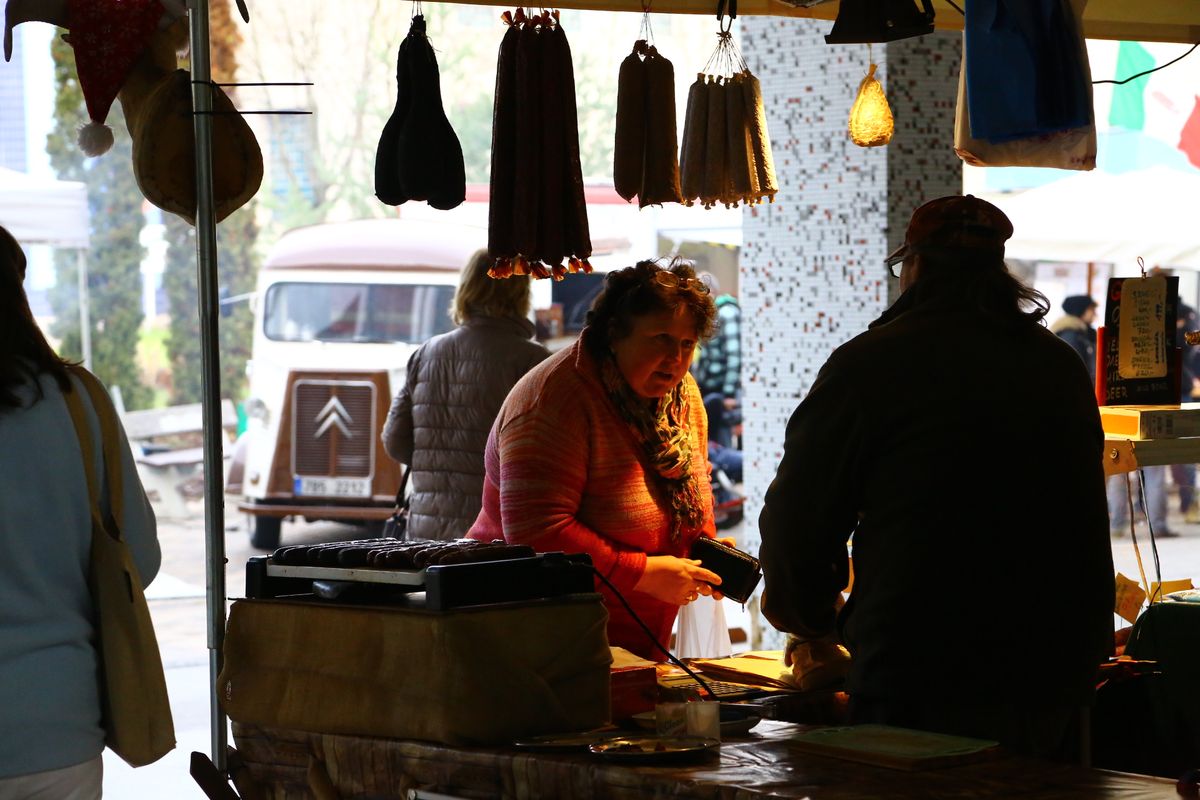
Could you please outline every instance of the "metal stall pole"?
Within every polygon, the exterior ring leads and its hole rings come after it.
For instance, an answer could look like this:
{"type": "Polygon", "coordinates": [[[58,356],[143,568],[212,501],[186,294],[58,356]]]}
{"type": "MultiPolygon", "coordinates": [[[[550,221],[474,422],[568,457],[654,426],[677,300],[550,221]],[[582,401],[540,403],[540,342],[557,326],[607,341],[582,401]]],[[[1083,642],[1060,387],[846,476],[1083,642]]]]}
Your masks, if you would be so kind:
{"type": "Polygon", "coordinates": [[[88,280],[87,259],[84,248],[78,248],[77,253],[77,272],[79,303],[79,311],[82,355],[84,368],[90,372],[93,366],[92,361],[90,327],[90,305],[88,280]]]}
{"type": "Polygon", "coordinates": [[[197,262],[202,363],[202,386],[204,446],[205,520],[208,640],[210,673],[211,760],[223,775],[226,770],[227,724],[214,688],[222,665],[226,609],[223,489],[223,466],[218,333],[219,305],[217,278],[216,225],[214,213],[212,174],[212,115],[209,16],[209,0],[188,0],[190,31],[190,48],[195,145],[197,262]]]}

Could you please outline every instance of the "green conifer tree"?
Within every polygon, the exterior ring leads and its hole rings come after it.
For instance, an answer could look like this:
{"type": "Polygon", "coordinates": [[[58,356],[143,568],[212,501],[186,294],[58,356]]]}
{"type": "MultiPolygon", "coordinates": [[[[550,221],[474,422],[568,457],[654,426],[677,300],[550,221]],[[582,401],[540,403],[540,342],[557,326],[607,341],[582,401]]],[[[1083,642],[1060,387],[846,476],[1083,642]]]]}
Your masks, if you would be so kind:
{"type": "MultiPolygon", "coordinates": [[[[143,222],[142,198],[132,172],[130,139],[119,104],[115,102],[106,119],[116,138],[112,151],[87,162],[76,144],[76,130],[87,119],[71,47],[56,36],[51,47],[55,68],[55,125],[46,142],[51,162],[59,178],[87,183],[91,225],[90,247],[87,253],[90,334],[93,370],[109,387],[119,386],[127,409],[147,408],[154,396],[142,382],[137,364],[137,347],[142,320],[140,266],[145,254],[139,238],[143,222]]],[[[56,263],[57,282],[50,299],[57,319],[51,333],[60,340],[60,352],[67,358],[83,358],[79,315],[78,264],[74,254],[60,254],[56,263]]]]}
{"type": "MultiPolygon", "coordinates": [[[[202,372],[195,234],[194,228],[174,214],[164,214],[168,246],[164,285],[168,299],[170,322],[167,344],[173,379],[172,403],[200,402],[202,390],[202,372]]],[[[223,295],[235,298],[253,291],[258,267],[255,245],[258,233],[254,200],[220,223],[217,230],[218,285],[223,295]]],[[[245,366],[251,351],[253,319],[249,303],[244,301],[227,302],[219,322],[218,335],[222,397],[238,400],[244,396],[246,388],[245,366]]],[[[229,0],[214,0],[210,5],[211,60],[213,80],[220,83],[235,82],[237,71],[237,49],[241,42],[229,0]]],[[[236,91],[228,87],[227,91],[237,105],[236,91]]]]}

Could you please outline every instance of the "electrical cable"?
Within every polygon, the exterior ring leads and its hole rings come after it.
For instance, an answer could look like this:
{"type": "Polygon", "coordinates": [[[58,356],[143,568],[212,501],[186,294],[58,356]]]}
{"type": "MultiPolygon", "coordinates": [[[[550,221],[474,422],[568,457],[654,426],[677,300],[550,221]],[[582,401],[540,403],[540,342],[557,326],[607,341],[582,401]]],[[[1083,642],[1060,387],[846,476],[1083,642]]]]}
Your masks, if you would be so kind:
{"type": "MultiPolygon", "coordinates": [[[[1128,505],[1129,522],[1131,539],[1142,584],[1149,599],[1150,586],[1146,576],[1137,539],[1135,520],[1134,499],[1130,475],[1127,471],[1124,475],[1126,487],[1126,493],[1128,505]]],[[[1139,477],[1142,474],[1139,469],[1139,477]]]]}
{"type": "Polygon", "coordinates": [[[1107,84],[1122,85],[1136,79],[1165,68],[1176,63],[1189,55],[1200,46],[1200,42],[1192,45],[1189,50],[1169,62],[1135,74],[1120,80],[1097,80],[1091,82],[1094,84],[1107,84]]]}
{"type": "Polygon", "coordinates": [[[700,676],[676,657],[658,641],[655,635],[634,611],[628,602],[609,580],[593,565],[592,569],[594,573],[615,595],[632,617],[647,635],[658,650],[665,654],[672,663],[681,668],[699,684],[708,694],[712,700],[719,700],[716,694],[700,676]]]}
{"type": "MultiPolygon", "coordinates": [[[[1161,594],[1162,581],[1161,566],[1151,519],[1152,514],[1147,495],[1144,471],[1139,468],[1139,488],[1142,506],[1146,514],[1149,537],[1154,564],[1157,586],[1149,599],[1150,604],[1154,603],[1157,595],[1161,594]]],[[[1156,598],[1161,601],[1161,597],[1156,598]]]]}

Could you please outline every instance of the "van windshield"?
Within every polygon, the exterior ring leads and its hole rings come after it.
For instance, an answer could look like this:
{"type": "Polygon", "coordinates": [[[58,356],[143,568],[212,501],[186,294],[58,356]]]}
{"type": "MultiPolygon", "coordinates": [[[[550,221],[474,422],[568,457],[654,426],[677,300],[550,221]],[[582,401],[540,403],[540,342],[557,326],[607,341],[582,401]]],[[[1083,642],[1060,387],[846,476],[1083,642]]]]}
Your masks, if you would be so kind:
{"type": "Polygon", "coordinates": [[[265,299],[264,332],[268,339],[295,342],[315,341],[369,343],[419,343],[454,327],[449,315],[449,307],[455,290],[453,286],[325,283],[276,283],[268,288],[265,299]]]}

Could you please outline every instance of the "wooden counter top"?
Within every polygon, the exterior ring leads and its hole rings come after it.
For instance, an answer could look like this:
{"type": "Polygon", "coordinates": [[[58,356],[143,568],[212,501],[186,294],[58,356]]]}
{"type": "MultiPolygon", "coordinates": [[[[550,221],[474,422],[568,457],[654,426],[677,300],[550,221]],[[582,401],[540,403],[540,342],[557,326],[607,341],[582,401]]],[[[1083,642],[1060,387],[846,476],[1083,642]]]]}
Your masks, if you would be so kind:
{"type": "Polygon", "coordinates": [[[811,800],[844,800],[887,797],[891,800],[1013,800],[1090,800],[1119,797],[1123,800],[1178,800],[1172,780],[1116,773],[1012,756],[962,766],[911,772],[864,765],[803,752],[788,739],[800,726],[765,720],[745,738],[723,742],[718,756],[699,763],[664,766],[634,766],[597,761],[589,755],[536,753],[494,748],[454,748],[430,743],[272,730],[236,723],[232,724],[237,748],[250,776],[261,786],[263,797],[282,800],[315,796],[308,784],[309,762],[322,764],[339,798],[404,797],[409,789],[419,788],[457,798],[550,798],[557,800],[627,800],[653,798],[702,798],[706,800],[749,800],[753,798],[807,798],[811,800]]]}

